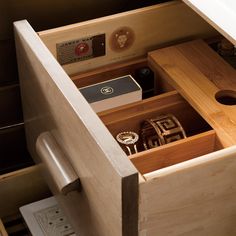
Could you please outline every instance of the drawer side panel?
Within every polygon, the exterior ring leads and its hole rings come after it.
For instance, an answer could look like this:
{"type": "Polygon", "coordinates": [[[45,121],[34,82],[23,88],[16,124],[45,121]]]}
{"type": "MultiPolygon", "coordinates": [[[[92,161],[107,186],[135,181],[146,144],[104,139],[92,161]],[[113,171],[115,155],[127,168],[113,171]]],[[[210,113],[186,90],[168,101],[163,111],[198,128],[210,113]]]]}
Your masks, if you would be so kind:
{"type": "Polygon", "coordinates": [[[235,182],[236,174],[236,145],[232,147],[208,154],[204,156],[153,172],[145,175],[147,181],[140,184],[140,191],[139,224],[140,235],[146,236],[159,235],[157,236],[198,235],[204,236],[213,235],[217,236],[228,235],[236,235],[235,223],[236,217],[236,186],[235,182]]]}
{"type": "Polygon", "coordinates": [[[41,32],[38,33],[40,37],[55,57],[57,59],[57,44],[64,42],[68,42],[72,40],[81,39],[101,34],[105,34],[106,38],[106,54],[101,57],[90,58],[89,60],[75,62],[63,66],[67,73],[71,75],[91,70],[106,65],[145,56],[147,52],[156,48],[191,38],[205,38],[217,35],[217,32],[191,9],[180,1],[173,1],[169,2],[125,12],[96,19],[66,26],[41,32]],[[129,28],[134,35],[134,42],[126,50],[117,51],[112,48],[112,39],[115,31],[116,32],[123,28],[129,28]]]}
{"type": "Polygon", "coordinates": [[[19,66],[20,82],[28,149],[33,157],[38,162],[40,158],[36,155],[35,148],[36,138],[43,132],[50,132],[57,142],[69,160],[79,177],[82,185],[82,193],[77,192],[69,194],[65,198],[61,197],[65,209],[71,215],[72,223],[79,235],[110,235],[137,235],[137,227],[133,227],[133,231],[130,232],[129,224],[133,225],[137,224],[137,215],[134,210],[134,215],[124,222],[123,219],[125,214],[134,208],[137,213],[137,201],[134,200],[131,205],[126,204],[132,199],[137,199],[138,175],[136,170],[129,161],[119,146],[97,116],[90,107],[68,76],[56,61],[34,31],[26,21],[15,22],[16,43],[19,66]],[[131,182],[136,191],[130,192],[124,187],[131,182]],[[85,215],[81,214],[83,211],[85,215]]]}

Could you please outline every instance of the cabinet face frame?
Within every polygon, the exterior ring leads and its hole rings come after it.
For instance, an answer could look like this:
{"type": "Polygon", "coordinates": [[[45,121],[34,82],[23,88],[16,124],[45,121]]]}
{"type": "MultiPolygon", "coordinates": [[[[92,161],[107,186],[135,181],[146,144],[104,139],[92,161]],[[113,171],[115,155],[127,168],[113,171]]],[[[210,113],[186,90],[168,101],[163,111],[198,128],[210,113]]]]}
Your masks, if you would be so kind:
{"type": "MultiPolygon", "coordinates": [[[[44,132],[50,132],[62,149],[81,181],[82,187],[82,193],[74,192],[70,193],[66,196],[59,196],[60,202],[66,206],[74,215],[71,219],[73,224],[81,235],[103,235],[138,235],[138,205],[139,177],[137,171],[101,121],[93,111],[70,79],[68,74],[74,74],[76,63],[66,73],[49,50],[40,38],[45,41],[45,37],[49,36],[53,38],[60,37],[62,31],[64,36],[71,27],[57,30],[59,34],[54,35],[54,31],[40,33],[40,37],[36,34],[27,21],[20,21],[15,23],[15,29],[17,53],[26,133],[28,149],[36,161],[40,161],[35,149],[35,144],[39,135],[44,132]],[[78,211],[83,212],[83,217],[78,217],[78,211]]],[[[217,34],[204,21],[181,2],[175,1],[174,2],[138,10],[72,26],[78,31],[91,25],[91,30],[106,23],[112,24],[112,22],[118,23],[122,19],[127,19],[122,23],[127,24],[132,17],[134,23],[137,16],[153,17],[157,20],[167,20],[169,30],[177,28],[182,30],[165,35],[165,29],[161,26],[163,38],[155,44],[139,44],[142,52],[137,56],[145,56],[148,50],[154,47],[183,40],[185,36],[189,37],[210,36],[217,34]],[[182,16],[173,21],[168,22],[169,18],[176,12],[182,16]],[[184,12],[192,19],[187,21],[184,12]],[[190,29],[197,29],[190,34],[188,33],[190,29]]],[[[86,67],[90,64],[86,61],[81,63],[80,71],[85,71],[94,67],[86,67]]],[[[105,57],[102,65],[109,64],[109,58],[105,57]]],[[[158,34],[154,32],[154,39],[158,34]]],[[[147,42],[144,37],[141,41],[147,42]]],[[[58,191],[53,193],[58,196],[58,191]]],[[[139,34],[143,30],[139,28],[139,34]]]]}
{"type": "MultiPolygon", "coordinates": [[[[80,178],[83,190],[82,189],[80,205],[81,204],[87,207],[88,220],[87,225],[91,224],[84,231],[92,229],[95,232],[101,232],[101,234],[108,235],[114,232],[114,235],[137,235],[137,214],[138,176],[137,171],[127,158],[111,135],[90,107],[68,76],[54,58],[30,26],[26,21],[15,22],[17,52],[19,67],[20,80],[23,104],[25,125],[28,149],[37,162],[38,157],[35,150],[35,144],[37,139],[40,134],[46,131],[51,133],[63,149],[76,172],[80,178]],[[127,213],[132,212],[132,216],[127,213]],[[103,213],[106,208],[106,214],[103,213]],[[109,230],[106,229],[109,224],[109,230]],[[63,114],[63,117],[58,114],[63,114]]],[[[91,231],[89,234],[94,235],[91,231]]]]}

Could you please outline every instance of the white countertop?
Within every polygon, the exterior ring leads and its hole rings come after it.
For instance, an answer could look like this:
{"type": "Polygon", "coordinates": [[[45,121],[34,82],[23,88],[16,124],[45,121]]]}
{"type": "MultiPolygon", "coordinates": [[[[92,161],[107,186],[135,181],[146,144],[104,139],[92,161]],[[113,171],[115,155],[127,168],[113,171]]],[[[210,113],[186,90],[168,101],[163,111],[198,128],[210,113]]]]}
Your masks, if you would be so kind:
{"type": "Polygon", "coordinates": [[[236,45],[236,0],[182,0],[199,14],[223,35],[235,45],[236,45]]]}

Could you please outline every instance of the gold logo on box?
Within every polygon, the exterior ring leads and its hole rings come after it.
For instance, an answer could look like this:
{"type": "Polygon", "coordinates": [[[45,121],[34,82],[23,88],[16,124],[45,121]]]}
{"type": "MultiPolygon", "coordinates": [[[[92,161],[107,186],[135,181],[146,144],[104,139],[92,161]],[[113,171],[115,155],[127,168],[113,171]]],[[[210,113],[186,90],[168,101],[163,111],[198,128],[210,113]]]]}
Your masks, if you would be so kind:
{"type": "Polygon", "coordinates": [[[111,94],[115,91],[114,90],[112,87],[106,86],[102,88],[100,89],[102,90],[100,90],[102,94],[107,95],[111,94]]]}

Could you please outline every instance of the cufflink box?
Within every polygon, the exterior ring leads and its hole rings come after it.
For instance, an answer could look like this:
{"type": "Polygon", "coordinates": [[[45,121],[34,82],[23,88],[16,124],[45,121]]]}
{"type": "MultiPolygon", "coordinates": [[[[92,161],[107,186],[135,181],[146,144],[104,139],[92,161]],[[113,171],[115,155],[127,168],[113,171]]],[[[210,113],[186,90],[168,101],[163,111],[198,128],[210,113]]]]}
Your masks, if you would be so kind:
{"type": "Polygon", "coordinates": [[[105,110],[123,105],[134,102],[142,100],[142,90],[138,83],[135,81],[131,75],[126,75],[121,77],[120,77],[107,81],[99,83],[84,87],[79,89],[82,94],[90,104],[95,112],[100,112],[105,110]]]}

